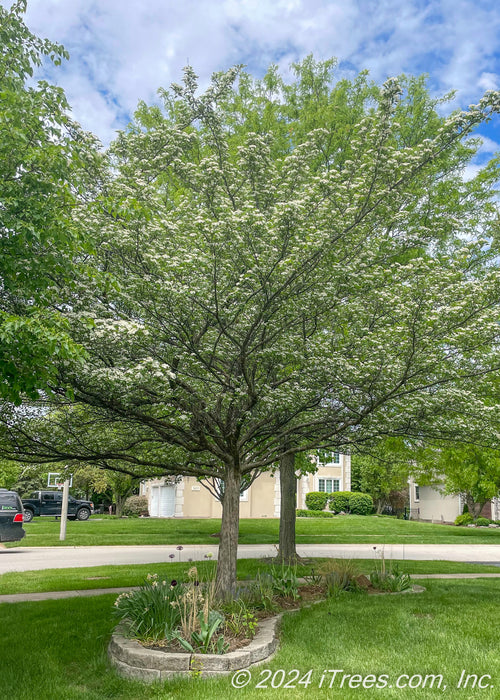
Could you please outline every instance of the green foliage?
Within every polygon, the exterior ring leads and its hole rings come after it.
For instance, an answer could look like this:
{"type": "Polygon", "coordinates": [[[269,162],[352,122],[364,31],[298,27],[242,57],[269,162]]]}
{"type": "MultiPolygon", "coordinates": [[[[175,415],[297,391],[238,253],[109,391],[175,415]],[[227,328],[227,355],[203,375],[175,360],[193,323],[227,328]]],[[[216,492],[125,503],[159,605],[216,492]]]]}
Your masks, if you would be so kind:
{"type": "Polygon", "coordinates": [[[275,599],[274,583],[270,574],[266,572],[258,571],[250,589],[253,603],[256,609],[262,609],[271,612],[275,612],[279,609],[275,599]]]}
{"type": "Polygon", "coordinates": [[[176,631],[174,636],[185,650],[191,653],[197,652],[206,654],[211,653],[222,654],[227,651],[229,644],[225,641],[223,636],[216,636],[224,620],[224,616],[217,611],[211,609],[206,617],[202,611],[199,612],[198,617],[199,630],[191,632],[191,640],[184,639],[179,631],[176,631]]]}
{"type": "Polygon", "coordinates": [[[351,458],[351,490],[370,494],[379,512],[388,504],[396,508],[401,507],[408,493],[408,476],[411,463],[414,458],[412,446],[400,438],[385,438],[370,445],[369,451],[366,446],[362,446],[363,452],[353,451],[351,458]]]}
{"type": "Polygon", "coordinates": [[[10,461],[0,459],[0,488],[14,489],[19,480],[22,470],[22,466],[13,462],[8,462],[10,461]]]}
{"type": "Polygon", "coordinates": [[[385,558],[385,552],[383,547],[379,550],[374,546],[379,563],[374,571],[370,575],[370,583],[378,590],[390,592],[399,592],[405,590],[411,586],[411,577],[406,573],[400,571],[398,563],[391,560],[388,565],[385,558]]]}
{"type": "Polygon", "coordinates": [[[123,510],[124,515],[131,516],[138,516],[148,514],[148,500],[146,496],[131,496],[126,499],[123,510]]]}
{"type": "Polygon", "coordinates": [[[322,492],[308,492],[305,497],[305,501],[307,508],[311,511],[322,511],[325,509],[329,496],[329,494],[322,492]]]}
{"type": "MultiPolygon", "coordinates": [[[[422,449],[416,453],[418,476],[421,484],[431,480],[444,482],[444,492],[448,494],[465,494],[465,502],[463,513],[469,513],[474,517],[479,515],[484,504],[496,496],[500,489],[500,457],[497,450],[466,444],[440,444],[422,449]]],[[[497,400],[491,397],[488,403],[497,400]]]]}
{"type": "MultiPolygon", "coordinates": [[[[35,419],[11,411],[2,414],[5,456],[43,461],[49,455],[82,461],[82,454],[107,465],[126,462],[133,474],[182,474],[225,481],[224,512],[235,513],[242,479],[274,466],[284,454],[361,443],[389,434],[461,436],[483,429],[484,404],[479,379],[497,367],[499,276],[494,261],[497,254],[496,162],[469,180],[462,177],[478,146],[465,141],[478,125],[498,114],[500,96],[490,91],[476,106],[444,118],[444,107],[429,96],[423,79],[391,78],[381,86],[369,85],[365,73],[351,80],[334,81],[334,61],[316,62],[310,56],[294,67],[295,79],[287,86],[275,66],[259,81],[237,68],[216,75],[203,93],[192,67],[185,68],[183,83],[161,93],[164,107],[141,105],[128,129],[118,135],[108,152],[99,192],[92,188],[84,206],[74,208],[72,222],[95,254],[77,257],[70,291],[62,283],[59,304],[74,341],[87,353],[84,365],[56,357],[53,400],[68,419],[41,414],[35,419]]],[[[227,545],[219,562],[221,588],[234,578],[236,549],[227,545]]],[[[238,520],[234,517],[222,536],[234,539],[238,520]]]]}
{"type": "Polygon", "coordinates": [[[32,34],[23,21],[27,2],[20,0],[13,3],[10,10],[0,6],[1,45],[0,50],[0,191],[1,212],[0,231],[0,276],[2,283],[2,302],[0,310],[0,397],[20,404],[23,393],[36,399],[39,389],[55,376],[54,360],[63,361],[82,357],[81,349],[71,336],[69,320],[57,309],[63,284],[72,287],[71,258],[82,242],[72,220],[72,211],[88,182],[85,172],[93,158],[94,143],[68,116],[70,110],[62,89],[42,80],[32,81],[34,69],[46,59],[56,65],[69,56],[62,46],[32,34]]]}
{"type": "Polygon", "coordinates": [[[318,571],[322,576],[327,586],[328,596],[335,597],[344,591],[357,591],[359,588],[356,582],[356,578],[360,575],[358,564],[352,560],[342,559],[329,559],[318,567],[318,571]]]}
{"type": "Polygon", "coordinates": [[[296,512],[296,517],[305,518],[330,518],[335,517],[335,514],[327,511],[315,510],[308,510],[298,509],[296,512]]]}
{"type": "Polygon", "coordinates": [[[393,571],[383,573],[379,571],[375,571],[370,574],[370,581],[375,589],[388,592],[400,592],[406,590],[411,587],[412,583],[410,575],[400,571],[395,568],[393,571]]]}
{"type": "Polygon", "coordinates": [[[368,515],[372,513],[373,509],[373,500],[371,495],[357,492],[351,492],[349,499],[349,512],[353,514],[362,515],[368,515]]]}
{"type": "Polygon", "coordinates": [[[219,604],[219,608],[222,610],[225,616],[225,626],[224,631],[234,636],[244,635],[247,638],[254,638],[258,627],[258,619],[251,608],[249,591],[241,592],[234,598],[219,604]]]}
{"type": "Polygon", "coordinates": [[[470,513],[463,513],[462,515],[458,515],[455,519],[455,525],[469,525],[474,522],[474,519],[470,513]]]}
{"type": "Polygon", "coordinates": [[[288,566],[283,563],[278,566],[274,565],[270,567],[269,574],[272,580],[273,593],[277,596],[297,600],[299,597],[298,587],[297,568],[296,566],[288,566]]]}
{"type": "Polygon", "coordinates": [[[487,526],[489,525],[491,521],[487,518],[483,517],[479,517],[474,521],[477,526],[482,527],[487,526]]]}
{"type": "Polygon", "coordinates": [[[159,580],[157,574],[148,575],[148,577],[139,590],[132,591],[121,594],[115,602],[113,613],[123,624],[127,633],[131,636],[145,641],[150,640],[172,639],[180,622],[179,596],[182,592],[182,586],[175,581],[159,580]]]}
{"type": "Polygon", "coordinates": [[[330,510],[337,513],[342,512],[349,513],[349,506],[350,502],[351,492],[344,491],[333,492],[330,496],[329,503],[330,510]]]}

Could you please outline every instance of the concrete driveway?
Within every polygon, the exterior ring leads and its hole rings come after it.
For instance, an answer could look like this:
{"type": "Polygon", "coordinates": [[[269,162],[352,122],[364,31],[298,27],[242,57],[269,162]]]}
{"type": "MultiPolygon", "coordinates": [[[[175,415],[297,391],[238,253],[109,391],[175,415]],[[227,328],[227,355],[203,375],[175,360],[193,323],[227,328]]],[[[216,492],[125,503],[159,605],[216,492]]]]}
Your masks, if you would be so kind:
{"type": "MultiPolygon", "coordinates": [[[[7,572],[64,568],[155,563],[176,561],[201,560],[210,554],[217,559],[218,545],[185,545],[180,552],[172,545],[158,546],[104,546],[82,547],[22,547],[0,550],[0,575],[7,572]]],[[[328,545],[297,545],[297,553],[303,557],[329,557],[359,559],[379,558],[383,550],[385,559],[410,560],[445,560],[459,562],[487,563],[500,566],[500,545],[387,545],[362,544],[328,545]]],[[[253,558],[272,557],[276,555],[276,547],[272,545],[239,545],[238,558],[253,558]]]]}

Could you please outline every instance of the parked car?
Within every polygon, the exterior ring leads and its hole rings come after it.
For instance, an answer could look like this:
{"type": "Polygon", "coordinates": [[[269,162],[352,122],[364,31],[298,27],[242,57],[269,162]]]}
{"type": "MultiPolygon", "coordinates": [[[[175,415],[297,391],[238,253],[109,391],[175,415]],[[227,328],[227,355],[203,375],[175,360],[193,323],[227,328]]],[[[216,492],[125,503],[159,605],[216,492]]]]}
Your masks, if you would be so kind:
{"type": "MultiPolygon", "coordinates": [[[[61,491],[35,491],[26,499],[22,499],[22,503],[24,508],[24,522],[30,522],[34,516],[47,516],[60,517],[62,509],[62,497],[63,495],[61,491]]],[[[68,519],[73,520],[77,519],[81,521],[87,520],[93,512],[93,503],[89,501],[76,499],[70,495],[68,499],[68,519]]]]}
{"type": "Polygon", "coordinates": [[[22,526],[23,524],[23,508],[21,500],[19,496],[16,492],[1,488],[0,491],[0,542],[15,541],[21,540],[25,535],[25,531],[22,526]]]}

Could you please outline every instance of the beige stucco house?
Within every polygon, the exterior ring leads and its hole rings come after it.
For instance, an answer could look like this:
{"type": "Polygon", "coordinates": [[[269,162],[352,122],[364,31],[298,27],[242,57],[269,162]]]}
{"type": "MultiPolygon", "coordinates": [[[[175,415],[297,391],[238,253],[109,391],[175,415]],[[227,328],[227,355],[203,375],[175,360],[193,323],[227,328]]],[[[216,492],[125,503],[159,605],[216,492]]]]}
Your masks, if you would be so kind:
{"type": "MultiPolygon", "coordinates": [[[[434,522],[453,523],[456,517],[463,513],[464,501],[463,496],[444,494],[444,484],[439,484],[432,486],[421,486],[414,481],[410,479],[409,487],[410,515],[411,519],[434,522]]],[[[484,505],[481,515],[494,520],[500,519],[500,498],[496,498],[484,505]]]]}
{"type": "MultiPolygon", "coordinates": [[[[149,480],[141,483],[140,494],[147,496],[150,517],[203,518],[220,518],[222,510],[220,502],[194,477],[183,477],[174,482],[167,477],[160,479],[149,480]]],[[[316,458],[317,472],[298,477],[297,490],[297,508],[301,509],[305,508],[305,495],[311,491],[324,491],[329,492],[350,490],[351,480],[351,469],[350,456],[331,452],[316,458]]],[[[279,472],[274,474],[268,473],[261,474],[248,489],[240,495],[240,518],[278,518],[280,513],[280,491],[279,472]]]]}

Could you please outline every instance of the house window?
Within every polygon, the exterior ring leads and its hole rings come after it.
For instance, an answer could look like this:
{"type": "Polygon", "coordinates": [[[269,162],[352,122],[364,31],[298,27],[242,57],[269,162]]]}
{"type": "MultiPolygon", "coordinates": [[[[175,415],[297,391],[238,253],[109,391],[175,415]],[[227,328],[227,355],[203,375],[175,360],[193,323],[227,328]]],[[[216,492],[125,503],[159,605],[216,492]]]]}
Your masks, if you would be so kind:
{"type": "Polygon", "coordinates": [[[419,501],[420,497],[420,495],[419,486],[415,484],[415,501],[419,501]]]}
{"type": "Polygon", "coordinates": [[[323,492],[329,493],[336,492],[340,490],[340,480],[332,478],[319,478],[318,483],[318,491],[323,492]]]}
{"type": "Polygon", "coordinates": [[[246,489],[240,493],[240,502],[244,502],[248,501],[248,489],[246,489]]]}
{"type": "Polygon", "coordinates": [[[318,453],[319,464],[340,464],[340,452],[334,452],[326,450],[319,450],[318,453]]]}

